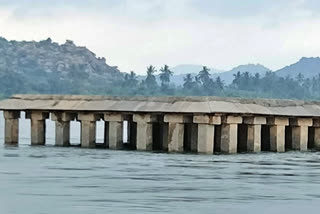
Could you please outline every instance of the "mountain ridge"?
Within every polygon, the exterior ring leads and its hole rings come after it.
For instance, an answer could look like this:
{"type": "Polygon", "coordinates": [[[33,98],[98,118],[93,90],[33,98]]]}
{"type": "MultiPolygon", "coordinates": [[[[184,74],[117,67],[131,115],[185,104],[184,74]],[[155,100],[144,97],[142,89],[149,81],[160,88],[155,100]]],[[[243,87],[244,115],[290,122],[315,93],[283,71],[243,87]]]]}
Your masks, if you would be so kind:
{"type": "Polygon", "coordinates": [[[311,78],[319,74],[320,74],[320,57],[302,57],[299,61],[290,65],[284,67],[274,72],[279,76],[284,77],[288,76],[292,77],[296,77],[300,72],[305,78],[311,78]]]}

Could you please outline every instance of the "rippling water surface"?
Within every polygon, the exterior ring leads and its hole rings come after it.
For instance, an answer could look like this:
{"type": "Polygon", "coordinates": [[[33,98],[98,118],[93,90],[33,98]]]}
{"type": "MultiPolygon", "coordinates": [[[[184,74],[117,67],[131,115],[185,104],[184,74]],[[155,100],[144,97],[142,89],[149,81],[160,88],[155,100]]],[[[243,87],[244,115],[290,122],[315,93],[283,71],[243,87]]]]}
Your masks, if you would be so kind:
{"type": "MultiPolygon", "coordinates": [[[[66,213],[70,214],[95,213],[279,213],[319,213],[320,201],[320,153],[312,152],[306,153],[292,152],[281,154],[271,153],[209,156],[201,155],[153,153],[72,148],[57,148],[53,146],[54,136],[54,127],[52,122],[47,123],[47,138],[48,146],[42,147],[29,147],[30,127],[28,120],[22,120],[20,124],[20,147],[5,147],[1,142],[0,151],[0,214],[22,213],[43,214],[66,213]]],[[[72,143],[79,143],[79,124],[72,123],[72,143]]],[[[3,120],[0,114],[0,139],[3,143],[3,120]]],[[[102,141],[102,124],[98,124],[98,140],[102,141]]]]}

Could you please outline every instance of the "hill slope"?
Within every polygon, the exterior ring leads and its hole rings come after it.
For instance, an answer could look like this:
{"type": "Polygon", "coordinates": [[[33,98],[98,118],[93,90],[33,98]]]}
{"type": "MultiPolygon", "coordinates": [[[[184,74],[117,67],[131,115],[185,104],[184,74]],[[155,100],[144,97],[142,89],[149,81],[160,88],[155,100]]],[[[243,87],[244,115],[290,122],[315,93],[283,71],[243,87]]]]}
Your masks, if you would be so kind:
{"type": "MultiPolygon", "coordinates": [[[[271,70],[262,65],[258,64],[249,64],[245,65],[241,65],[234,68],[229,71],[219,72],[215,72],[215,69],[209,71],[214,79],[220,76],[221,80],[222,80],[227,84],[231,84],[234,78],[234,76],[232,76],[238,72],[245,73],[243,72],[248,72],[252,75],[254,75],[257,73],[259,73],[261,77],[264,76],[267,71],[271,70]]],[[[184,72],[180,72],[176,73],[176,66],[171,69],[175,72],[171,80],[175,85],[182,85],[184,81],[184,77],[188,74],[184,72]]],[[[189,73],[191,73],[193,77],[197,75],[199,71],[203,68],[202,67],[201,65],[200,68],[201,69],[196,72],[188,72],[189,73]]],[[[194,69],[199,67],[193,67],[193,71],[197,71],[194,69]]]]}
{"type": "Polygon", "coordinates": [[[229,71],[218,74],[213,74],[212,76],[215,78],[219,76],[226,84],[231,84],[234,78],[234,74],[235,74],[238,72],[245,73],[243,72],[248,72],[252,75],[255,75],[257,72],[260,76],[260,77],[264,76],[267,71],[270,71],[270,69],[269,69],[264,66],[260,64],[249,64],[245,65],[240,65],[234,68],[229,71]]]}
{"type": "Polygon", "coordinates": [[[318,57],[313,57],[309,58],[303,57],[298,62],[291,65],[285,67],[275,72],[279,76],[285,77],[288,76],[295,77],[300,73],[306,78],[311,78],[320,74],[320,58],[318,57]]]}
{"type": "MultiPolygon", "coordinates": [[[[177,75],[183,75],[191,73],[197,73],[202,70],[203,66],[204,65],[187,64],[182,64],[171,68],[172,71],[177,75]]],[[[225,72],[224,70],[220,70],[213,68],[208,68],[210,69],[210,73],[218,73],[225,72]]]]}
{"type": "Polygon", "coordinates": [[[92,87],[104,87],[112,82],[123,78],[118,68],[107,65],[104,58],[97,58],[96,55],[85,47],[78,47],[71,41],[67,40],[65,44],[60,45],[57,43],[52,42],[50,38],[46,40],[38,42],[33,41],[27,42],[8,41],[0,36],[0,89],[3,94],[22,93],[30,92],[37,93],[85,93],[92,90],[92,87]]]}

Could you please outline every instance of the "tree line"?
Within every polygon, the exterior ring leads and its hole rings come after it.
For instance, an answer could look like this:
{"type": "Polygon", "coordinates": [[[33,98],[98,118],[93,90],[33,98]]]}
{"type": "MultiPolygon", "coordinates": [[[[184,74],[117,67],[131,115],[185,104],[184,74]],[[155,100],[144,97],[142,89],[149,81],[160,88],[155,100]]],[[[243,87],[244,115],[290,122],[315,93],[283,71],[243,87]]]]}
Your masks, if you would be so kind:
{"type": "Polygon", "coordinates": [[[186,74],[183,85],[177,86],[170,81],[173,74],[168,65],[164,65],[158,72],[154,66],[150,65],[147,68],[145,79],[139,81],[138,77],[133,71],[126,75],[117,93],[124,95],[166,96],[211,96],[234,97],[265,98],[304,99],[308,100],[312,99],[315,100],[320,99],[320,74],[312,78],[306,78],[301,74],[294,78],[289,76],[285,77],[280,77],[276,75],[276,73],[269,71],[262,76],[258,73],[253,75],[248,72],[237,72],[234,76],[232,83],[227,85],[222,81],[220,77],[214,78],[211,77],[210,70],[205,65],[197,75],[186,74]],[[157,81],[156,75],[159,75],[159,84],[157,81]]]}

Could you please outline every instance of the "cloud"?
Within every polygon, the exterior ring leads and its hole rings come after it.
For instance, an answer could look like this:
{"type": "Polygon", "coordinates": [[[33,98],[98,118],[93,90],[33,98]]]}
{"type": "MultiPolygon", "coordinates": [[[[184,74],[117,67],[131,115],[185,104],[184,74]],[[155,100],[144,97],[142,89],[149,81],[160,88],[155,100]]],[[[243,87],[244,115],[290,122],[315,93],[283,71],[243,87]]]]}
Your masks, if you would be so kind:
{"type": "Polygon", "coordinates": [[[63,0],[48,1],[38,0],[32,1],[32,6],[28,0],[0,0],[0,34],[8,39],[25,40],[41,40],[49,37],[61,43],[68,39],[74,40],[76,44],[86,46],[100,56],[104,56],[109,64],[119,66],[122,71],[134,70],[140,73],[144,72],[147,65],[153,64],[159,67],[165,63],[171,65],[191,63],[201,64],[224,69],[228,69],[239,64],[250,63],[261,63],[271,68],[276,69],[293,62],[303,56],[314,56],[320,52],[320,44],[318,40],[320,33],[318,27],[320,20],[316,12],[320,7],[320,3],[316,0],[200,0],[107,0],[103,1],[93,0],[61,1],[63,0]]]}

